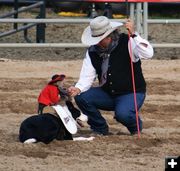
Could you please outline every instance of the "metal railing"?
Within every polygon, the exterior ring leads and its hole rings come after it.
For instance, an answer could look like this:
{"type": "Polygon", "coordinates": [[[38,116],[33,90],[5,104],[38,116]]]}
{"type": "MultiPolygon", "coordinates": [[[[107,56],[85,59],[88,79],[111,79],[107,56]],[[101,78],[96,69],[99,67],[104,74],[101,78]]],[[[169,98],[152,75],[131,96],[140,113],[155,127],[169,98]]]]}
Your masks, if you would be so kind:
{"type": "MultiPolygon", "coordinates": [[[[143,35],[146,39],[148,35],[148,24],[154,23],[154,24],[158,23],[171,24],[179,24],[180,22],[180,20],[178,19],[168,19],[170,20],[164,19],[148,19],[148,13],[147,2],[144,2],[143,5],[143,16],[141,16],[142,12],[142,4],[137,2],[135,10],[135,3],[130,3],[130,17],[133,19],[135,19],[135,14],[136,12],[136,16],[137,30],[141,33],[142,30],[141,25],[143,25],[143,35]]],[[[56,23],[77,24],[84,23],[89,23],[91,19],[26,19],[7,19],[1,18],[0,21],[0,23],[29,23],[33,24],[56,23]]],[[[33,43],[29,44],[25,43],[10,43],[12,44],[4,43],[0,43],[0,47],[5,47],[3,48],[10,47],[35,47],[39,48],[44,47],[79,47],[87,47],[80,43],[44,43],[36,41],[39,43],[33,43]]],[[[152,44],[154,46],[152,47],[163,48],[178,48],[180,47],[180,43],[162,43],[164,44],[158,43],[152,44]]],[[[118,21],[122,22],[126,21],[122,19],[120,20],[115,20],[118,21]]],[[[116,19],[111,19],[114,20],[116,19]]]]}
{"type": "MultiPolygon", "coordinates": [[[[89,47],[81,43],[0,43],[0,48],[10,48],[8,47],[15,48],[85,48],[89,47]]],[[[171,43],[159,44],[155,43],[157,44],[152,44],[153,47],[158,48],[180,48],[180,44],[175,43],[171,43]]]]}
{"type": "MultiPolygon", "coordinates": [[[[18,22],[12,22],[14,24],[13,28],[12,30],[1,33],[0,34],[0,38],[6,36],[22,31],[24,31],[24,37],[26,41],[30,43],[31,41],[28,37],[27,30],[32,27],[36,26],[36,41],[37,43],[41,43],[45,42],[45,24],[43,23],[36,23],[28,22],[31,24],[26,24],[28,23],[24,21],[23,24],[25,25],[18,27],[18,22]]],[[[18,8],[18,0],[15,0],[14,3],[14,10],[8,13],[1,16],[0,15],[0,19],[2,19],[6,20],[5,18],[9,17],[14,16],[14,20],[18,19],[18,14],[32,9],[35,8],[40,7],[40,11],[38,16],[36,17],[39,18],[44,18],[46,17],[45,10],[45,0],[43,1],[38,2],[34,3],[34,1],[31,1],[35,4],[28,5],[30,6],[18,8]]],[[[11,18],[6,19],[9,20],[11,20],[11,18]]],[[[7,23],[11,23],[11,22],[7,22],[7,23]]]]}
{"type": "MultiPolygon", "coordinates": [[[[90,19],[0,19],[0,23],[52,23],[61,23],[72,24],[89,23],[90,19]]],[[[45,44],[33,43],[29,44],[25,43],[10,43],[12,44],[4,43],[0,43],[0,47],[21,47],[35,47],[39,48],[44,47],[79,47],[86,47],[86,46],[80,43],[43,43],[45,44]]],[[[163,43],[165,44],[155,43],[157,44],[153,44],[152,43],[153,47],[160,48],[167,48],[165,47],[172,48],[178,48],[180,47],[180,43],[163,43]]],[[[148,20],[147,23],[167,23],[165,24],[174,23],[180,23],[180,20],[156,20],[158,19],[154,20],[150,19],[152,20],[148,20]]],[[[111,21],[118,21],[123,22],[126,20],[122,19],[117,20],[115,19],[111,19],[111,21]]]]}
{"type": "MultiPolygon", "coordinates": [[[[7,18],[9,19],[1,19],[0,17],[0,23],[47,23],[56,24],[54,23],[73,24],[88,23],[92,20],[90,19],[72,19],[70,18],[66,19],[68,18],[64,19],[66,18],[58,19],[33,19],[27,18],[11,19],[7,18]]],[[[149,19],[148,18],[147,23],[152,24],[180,24],[180,19],[149,19]]],[[[125,22],[125,19],[110,19],[110,21],[114,21],[125,22]]]]}

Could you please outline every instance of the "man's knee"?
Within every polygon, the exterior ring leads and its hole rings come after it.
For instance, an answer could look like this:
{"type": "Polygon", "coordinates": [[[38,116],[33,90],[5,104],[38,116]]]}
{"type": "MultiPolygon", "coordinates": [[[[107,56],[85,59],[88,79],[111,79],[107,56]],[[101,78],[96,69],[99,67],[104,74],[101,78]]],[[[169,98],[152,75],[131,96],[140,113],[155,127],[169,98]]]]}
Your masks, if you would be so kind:
{"type": "Polygon", "coordinates": [[[115,117],[114,118],[119,122],[124,123],[122,124],[127,124],[129,121],[130,120],[129,111],[125,110],[120,110],[115,112],[115,117]]]}
{"type": "MultiPolygon", "coordinates": [[[[117,121],[121,123],[125,126],[127,127],[127,128],[130,132],[132,134],[135,132],[137,132],[137,127],[136,114],[129,111],[130,112],[126,111],[126,112],[121,111],[120,113],[120,111],[117,113],[115,113],[115,117],[114,117],[117,121]]],[[[138,120],[140,131],[142,131],[142,121],[140,117],[139,118],[138,120]]]]}
{"type": "Polygon", "coordinates": [[[119,122],[126,126],[134,125],[136,122],[136,114],[134,112],[126,110],[121,110],[123,111],[119,111],[115,113],[115,119],[119,122]]]}

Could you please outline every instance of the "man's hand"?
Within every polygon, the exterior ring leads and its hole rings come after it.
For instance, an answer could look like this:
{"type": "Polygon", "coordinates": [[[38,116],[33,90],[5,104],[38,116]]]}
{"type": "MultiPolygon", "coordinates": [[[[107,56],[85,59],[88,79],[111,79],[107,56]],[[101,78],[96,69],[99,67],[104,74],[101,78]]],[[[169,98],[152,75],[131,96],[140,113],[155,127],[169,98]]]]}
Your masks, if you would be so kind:
{"type": "Polygon", "coordinates": [[[128,19],[127,18],[125,25],[126,29],[129,31],[130,35],[133,35],[135,32],[134,28],[134,24],[132,20],[128,19]]]}
{"type": "Polygon", "coordinates": [[[68,91],[69,95],[73,97],[77,95],[81,92],[79,88],[72,86],[68,88],[68,91]]]}

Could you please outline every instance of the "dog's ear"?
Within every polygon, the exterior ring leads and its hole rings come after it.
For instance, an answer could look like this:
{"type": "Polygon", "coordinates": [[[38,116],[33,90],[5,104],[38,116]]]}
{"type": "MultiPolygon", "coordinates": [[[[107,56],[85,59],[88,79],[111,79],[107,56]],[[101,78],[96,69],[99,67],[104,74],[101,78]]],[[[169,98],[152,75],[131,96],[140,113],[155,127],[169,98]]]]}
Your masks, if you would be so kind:
{"type": "Polygon", "coordinates": [[[81,113],[79,109],[78,111],[78,109],[74,107],[73,103],[70,101],[66,101],[66,104],[74,119],[76,120],[77,117],[79,117],[81,113]]]}

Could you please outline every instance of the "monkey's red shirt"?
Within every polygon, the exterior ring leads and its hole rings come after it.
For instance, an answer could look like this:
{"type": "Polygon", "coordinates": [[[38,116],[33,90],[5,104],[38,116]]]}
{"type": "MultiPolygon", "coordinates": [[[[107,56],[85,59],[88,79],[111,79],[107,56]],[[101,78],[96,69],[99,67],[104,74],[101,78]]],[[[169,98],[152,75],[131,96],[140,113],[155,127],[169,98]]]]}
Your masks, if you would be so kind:
{"type": "Polygon", "coordinates": [[[52,105],[57,104],[60,100],[59,90],[57,86],[49,84],[41,91],[41,92],[38,98],[38,102],[46,105],[52,105]]]}

